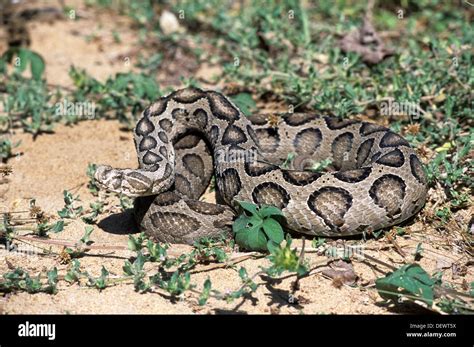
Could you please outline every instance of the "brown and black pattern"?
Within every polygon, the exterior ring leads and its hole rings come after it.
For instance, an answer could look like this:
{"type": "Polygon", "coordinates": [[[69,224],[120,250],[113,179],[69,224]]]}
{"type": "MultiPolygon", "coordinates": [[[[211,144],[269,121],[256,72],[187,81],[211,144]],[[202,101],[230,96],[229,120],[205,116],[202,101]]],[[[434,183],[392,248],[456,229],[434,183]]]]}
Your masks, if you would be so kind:
{"type": "Polygon", "coordinates": [[[369,156],[372,150],[374,142],[374,141],[373,137],[369,139],[365,140],[359,147],[357,151],[357,155],[356,159],[357,163],[356,162],[357,167],[360,167],[365,163],[369,156]]]}
{"type": "Polygon", "coordinates": [[[208,116],[206,111],[201,108],[198,109],[193,112],[193,115],[196,119],[198,124],[201,129],[206,129],[208,122],[208,116]]]}
{"type": "Polygon", "coordinates": [[[353,169],[354,170],[341,171],[334,174],[335,177],[340,180],[344,182],[353,183],[357,183],[362,181],[369,177],[370,174],[372,170],[370,167],[365,167],[367,168],[353,169]]]}
{"type": "Polygon", "coordinates": [[[182,160],[185,168],[190,172],[197,177],[201,179],[205,179],[205,165],[200,155],[194,154],[189,153],[184,155],[182,160]]]}
{"type": "Polygon", "coordinates": [[[196,88],[185,88],[187,89],[182,89],[173,93],[172,93],[170,97],[175,101],[179,103],[186,104],[190,104],[194,103],[199,100],[206,97],[206,93],[200,89],[196,88]]]}
{"type": "Polygon", "coordinates": [[[157,240],[161,242],[171,242],[175,243],[178,240],[185,239],[185,236],[200,228],[201,224],[199,220],[188,215],[188,214],[176,212],[157,212],[150,215],[150,219],[153,226],[152,236],[157,240]],[[173,229],[173,233],[169,232],[173,229]]]}
{"type": "Polygon", "coordinates": [[[281,186],[275,183],[271,182],[266,182],[256,186],[252,192],[252,196],[253,200],[256,204],[263,205],[271,205],[283,209],[287,206],[290,200],[290,196],[288,192],[281,186]]]}
{"type": "Polygon", "coordinates": [[[141,151],[145,151],[153,149],[157,146],[157,142],[154,137],[150,136],[145,136],[140,142],[139,146],[139,150],[141,151]]]}
{"type": "Polygon", "coordinates": [[[387,215],[391,218],[394,218],[401,213],[401,208],[405,197],[406,185],[404,181],[398,176],[390,174],[386,174],[377,179],[370,188],[369,193],[370,197],[374,200],[375,204],[383,208],[387,211],[387,215]]]}
{"type": "Polygon", "coordinates": [[[140,135],[141,136],[145,136],[151,133],[155,130],[155,126],[154,126],[153,122],[151,122],[149,118],[145,116],[138,122],[135,130],[136,134],[140,135]]]}
{"type": "Polygon", "coordinates": [[[307,128],[297,133],[294,140],[294,144],[295,150],[298,155],[310,155],[314,154],[320,145],[322,139],[322,135],[320,130],[316,128],[307,128]]]}
{"type": "Polygon", "coordinates": [[[323,187],[312,193],[309,197],[307,203],[310,209],[317,215],[323,219],[325,223],[332,231],[337,233],[340,232],[341,228],[345,223],[344,217],[351,207],[353,202],[353,198],[347,190],[336,187],[323,187]]]}
{"type": "Polygon", "coordinates": [[[247,142],[248,138],[243,129],[237,126],[230,124],[225,130],[221,141],[223,145],[237,145],[242,143],[247,142]]]}
{"type": "Polygon", "coordinates": [[[164,159],[160,156],[150,151],[147,151],[145,155],[143,157],[143,162],[148,165],[155,164],[163,160],[164,159]]]}
{"type": "Polygon", "coordinates": [[[390,226],[408,219],[421,209],[426,199],[427,182],[422,163],[406,140],[380,125],[308,114],[293,113],[283,115],[280,122],[263,114],[246,117],[222,94],[192,88],[181,90],[160,99],[144,111],[136,126],[134,139],[139,159],[139,169],[114,169],[107,166],[99,166],[94,177],[100,186],[112,191],[136,197],[134,212],[137,223],[149,235],[163,242],[191,243],[201,236],[215,235],[230,228],[234,216],[231,208],[237,200],[251,201],[257,204],[269,204],[281,208],[286,218],[286,227],[300,233],[336,237],[357,234],[390,226]],[[198,201],[215,172],[216,198],[221,205],[198,201]],[[316,162],[330,158],[335,172],[318,173],[303,170],[310,166],[303,164],[316,162]],[[218,154],[251,150],[259,154],[255,160],[236,161],[218,154]],[[301,170],[287,170],[279,166],[289,153],[297,154],[292,164],[301,170]]]}
{"type": "Polygon", "coordinates": [[[280,137],[276,129],[272,128],[269,128],[265,129],[257,129],[256,132],[256,136],[258,139],[258,144],[259,144],[262,151],[270,153],[276,150],[280,143],[280,137]]]}
{"type": "Polygon", "coordinates": [[[411,154],[410,157],[410,168],[413,175],[417,180],[420,184],[425,185],[427,184],[426,175],[425,176],[425,171],[421,162],[415,154],[411,154]]]}
{"type": "Polygon", "coordinates": [[[323,175],[320,173],[308,171],[298,171],[286,170],[282,170],[283,178],[288,182],[294,185],[299,186],[305,186],[315,181],[323,175]]]}
{"type": "Polygon", "coordinates": [[[284,122],[289,125],[292,126],[300,126],[309,123],[319,117],[315,114],[294,113],[288,113],[283,116],[283,118],[284,122]]]}
{"type": "Polygon", "coordinates": [[[225,209],[222,205],[212,204],[195,200],[185,200],[186,205],[192,210],[196,212],[201,214],[212,215],[217,215],[223,213],[225,209]]]}
{"type": "Polygon", "coordinates": [[[332,150],[333,160],[333,164],[337,171],[343,166],[344,162],[347,162],[349,158],[348,158],[350,153],[352,149],[354,136],[352,132],[346,132],[336,137],[331,146],[332,150]]]}
{"type": "Polygon", "coordinates": [[[360,135],[365,136],[367,136],[377,132],[386,131],[387,131],[387,128],[384,127],[373,123],[363,122],[359,130],[360,135]]]}
{"type": "Polygon", "coordinates": [[[208,92],[208,98],[211,110],[212,113],[218,118],[228,122],[232,123],[240,118],[240,113],[230,102],[230,101],[221,94],[216,92],[208,92]]]}
{"type": "Polygon", "coordinates": [[[388,166],[395,167],[399,167],[403,166],[405,161],[403,153],[398,149],[394,149],[377,159],[376,163],[388,166]]]}
{"type": "Polygon", "coordinates": [[[387,131],[380,141],[380,147],[384,148],[389,147],[405,146],[409,147],[409,144],[405,139],[398,135],[390,131],[387,131]]]}
{"type": "Polygon", "coordinates": [[[163,97],[158,100],[158,101],[154,103],[153,107],[154,111],[151,113],[151,117],[158,117],[166,111],[168,104],[169,98],[167,97],[163,97]]]}
{"type": "Polygon", "coordinates": [[[189,113],[186,109],[182,108],[175,108],[171,113],[174,120],[180,122],[189,122],[189,113]]]}
{"type": "Polygon", "coordinates": [[[239,173],[236,169],[232,168],[228,168],[230,169],[225,170],[222,174],[217,176],[217,185],[220,195],[226,203],[230,205],[235,196],[238,194],[242,187],[242,184],[239,173]]]}
{"type": "Polygon", "coordinates": [[[357,121],[348,119],[341,119],[333,117],[323,117],[326,122],[327,127],[332,130],[339,130],[358,123],[357,121]]]}
{"type": "Polygon", "coordinates": [[[279,166],[272,164],[256,160],[254,161],[245,161],[244,166],[246,174],[251,177],[257,177],[265,174],[279,169],[279,166]]]}

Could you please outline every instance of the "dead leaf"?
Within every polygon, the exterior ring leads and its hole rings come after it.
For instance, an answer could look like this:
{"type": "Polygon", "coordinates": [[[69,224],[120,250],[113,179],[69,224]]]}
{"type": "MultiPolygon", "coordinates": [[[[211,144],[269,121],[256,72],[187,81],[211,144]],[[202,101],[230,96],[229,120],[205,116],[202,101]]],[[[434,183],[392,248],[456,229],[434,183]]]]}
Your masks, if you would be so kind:
{"type": "Polygon", "coordinates": [[[339,260],[329,264],[329,267],[323,270],[322,269],[322,274],[332,279],[333,279],[333,283],[336,287],[340,287],[344,284],[349,285],[354,285],[358,278],[354,271],[353,267],[351,263],[347,263],[341,260],[339,260]]]}

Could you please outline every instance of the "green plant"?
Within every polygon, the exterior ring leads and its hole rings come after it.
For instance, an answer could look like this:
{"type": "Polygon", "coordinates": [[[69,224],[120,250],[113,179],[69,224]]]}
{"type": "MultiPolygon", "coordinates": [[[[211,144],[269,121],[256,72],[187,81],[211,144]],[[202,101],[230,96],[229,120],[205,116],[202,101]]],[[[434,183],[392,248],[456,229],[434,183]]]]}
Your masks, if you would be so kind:
{"type": "Polygon", "coordinates": [[[75,206],[78,204],[76,203],[80,201],[78,194],[77,196],[73,196],[69,191],[65,190],[63,192],[65,205],[63,209],[59,211],[58,210],[58,215],[62,218],[66,218],[73,219],[78,217],[82,214],[83,210],[83,206],[75,206]]]}
{"type": "Polygon", "coordinates": [[[30,65],[31,74],[35,80],[40,80],[44,71],[45,67],[45,63],[43,58],[39,54],[28,49],[23,47],[13,47],[4,52],[0,59],[8,63],[14,62],[14,65],[18,73],[21,73],[25,71],[28,65],[30,65]]]}
{"type": "Polygon", "coordinates": [[[19,141],[13,144],[10,139],[1,139],[0,142],[0,156],[2,163],[6,163],[8,159],[14,157],[14,155],[12,152],[12,150],[20,145],[21,141],[19,141]]]}
{"type": "Polygon", "coordinates": [[[268,250],[267,243],[271,243],[273,245],[278,245],[284,240],[284,233],[279,221],[276,218],[284,216],[281,210],[273,206],[264,206],[260,207],[248,202],[242,201],[238,201],[244,212],[237,218],[232,227],[235,237],[236,243],[241,247],[248,250],[268,250]]]}
{"type": "Polygon", "coordinates": [[[434,288],[435,282],[419,264],[407,264],[395,271],[382,278],[376,279],[376,288],[383,299],[395,300],[400,296],[407,295],[416,298],[425,302],[431,306],[434,299],[434,288]]]}

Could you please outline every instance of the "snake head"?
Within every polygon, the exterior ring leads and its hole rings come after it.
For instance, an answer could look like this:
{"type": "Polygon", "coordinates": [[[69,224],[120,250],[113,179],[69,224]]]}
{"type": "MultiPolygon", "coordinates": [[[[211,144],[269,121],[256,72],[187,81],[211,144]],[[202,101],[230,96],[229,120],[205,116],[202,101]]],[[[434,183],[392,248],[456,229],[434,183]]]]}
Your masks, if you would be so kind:
{"type": "Polygon", "coordinates": [[[131,197],[147,196],[157,194],[169,188],[174,180],[174,176],[163,179],[153,179],[153,173],[140,170],[126,169],[115,169],[107,165],[99,165],[95,172],[94,177],[99,187],[108,191],[122,194],[131,197]]]}
{"type": "Polygon", "coordinates": [[[104,189],[108,191],[114,192],[121,193],[121,189],[123,180],[123,171],[114,169],[110,166],[106,165],[101,165],[97,167],[97,168],[94,174],[94,178],[99,186],[99,187],[104,189]]]}

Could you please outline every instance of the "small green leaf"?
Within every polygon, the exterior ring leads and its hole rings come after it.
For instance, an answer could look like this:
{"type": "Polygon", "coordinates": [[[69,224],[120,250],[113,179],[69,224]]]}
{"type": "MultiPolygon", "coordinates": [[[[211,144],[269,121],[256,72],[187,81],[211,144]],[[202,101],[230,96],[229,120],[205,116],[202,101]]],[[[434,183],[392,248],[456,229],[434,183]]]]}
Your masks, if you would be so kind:
{"type": "Polygon", "coordinates": [[[90,242],[90,236],[94,230],[95,229],[91,226],[86,226],[85,228],[85,232],[81,239],[80,240],[82,243],[87,244],[90,242]]]}
{"type": "Polygon", "coordinates": [[[232,226],[232,229],[234,233],[236,233],[241,231],[245,229],[249,222],[249,217],[243,214],[244,215],[240,215],[234,222],[232,226]]]}
{"type": "Polygon", "coordinates": [[[32,76],[35,80],[41,80],[42,75],[45,69],[45,63],[42,57],[38,54],[30,51],[29,58],[31,66],[30,65],[32,76]]]}
{"type": "Polygon", "coordinates": [[[267,250],[266,246],[267,242],[267,238],[265,236],[264,232],[259,228],[254,228],[253,232],[249,230],[248,237],[248,243],[249,249],[254,250],[260,250],[264,251],[267,250]]]}
{"type": "Polygon", "coordinates": [[[408,264],[382,278],[376,279],[376,288],[381,296],[386,299],[396,299],[401,294],[406,294],[417,297],[430,305],[432,304],[434,296],[433,289],[435,282],[421,266],[417,264],[408,264]]]}
{"type": "Polygon", "coordinates": [[[259,213],[262,218],[273,216],[280,216],[284,217],[284,215],[282,211],[278,208],[274,206],[269,205],[265,205],[260,209],[259,213]]]}
{"type": "Polygon", "coordinates": [[[54,224],[51,229],[52,232],[57,233],[62,232],[64,228],[64,220],[60,220],[54,224]]]}
{"type": "Polygon", "coordinates": [[[249,212],[253,215],[259,214],[258,213],[258,206],[252,203],[245,201],[238,201],[239,205],[245,210],[249,212]]]}
{"type": "Polygon", "coordinates": [[[201,306],[205,305],[209,297],[210,292],[211,288],[211,282],[209,278],[208,277],[204,283],[203,291],[201,294],[198,302],[200,306],[201,306]]]}
{"type": "Polygon", "coordinates": [[[263,229],[268,238],[273,241],[277,244],[280,244],[284,239],[284,234],[283,230],[281,226],[276,220],[269,218],[268,218],[264,220],[263,225],[263,229]]]}

